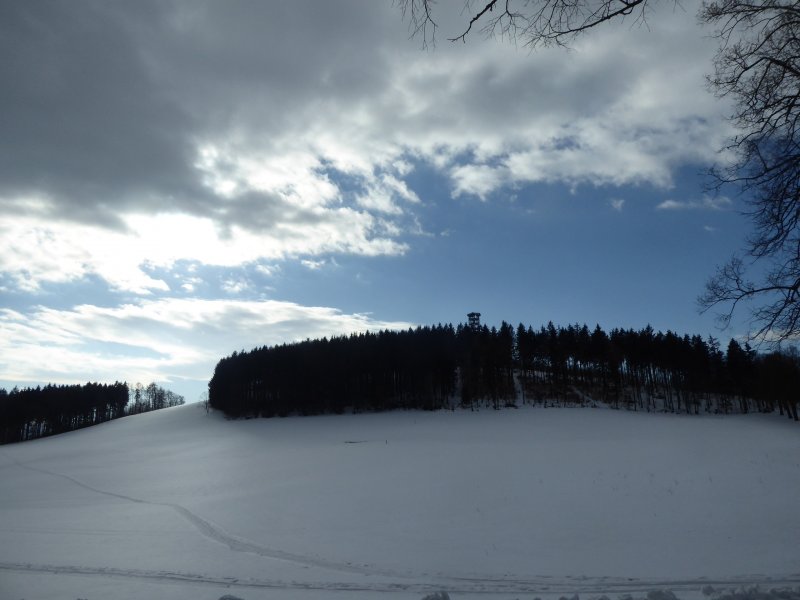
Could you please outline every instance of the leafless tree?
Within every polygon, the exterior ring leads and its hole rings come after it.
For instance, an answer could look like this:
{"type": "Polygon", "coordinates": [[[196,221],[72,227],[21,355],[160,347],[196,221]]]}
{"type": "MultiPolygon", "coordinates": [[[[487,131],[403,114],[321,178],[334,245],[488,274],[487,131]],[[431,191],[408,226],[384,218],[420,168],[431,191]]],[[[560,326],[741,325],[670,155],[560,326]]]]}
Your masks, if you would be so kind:
{"type": "MultiPolygon", "coordinates": [[[[564,46],[586,31],[609,21],[620,20],[630,17],[637,23],[646,23],[646,6],[659,0],[487,0],[480,1],[464,0],[464,25],[460,31],[447,39],[452,42],[459,41],[466,42],[468,36],[477,30],[484,35],[498,37],[533,48],[544,46],[564,46]]],[[[424,48],[435,44],[438,25],[435,19],[436,0],[397,0],[405,17],[408,21],[412,36],[421,39],[424,48]]]]}
{"type": "MultiPolygon", "coordinates": [[[[701,311],[720,310],[719,319],[726,326],[739,306],[746,305],[751,312],[752,339],[779,343],[800,336],[800,150],[797,127],[800,116],[800,0],[717,0],[703,3],[698,15],[700,21],[715,28],[720,45],[708,83],[715,94],[733,100],[732,120],[738,131],[725,149],[733,161],[713,170],[711,187],[719,191],[736,185],[747,203],[755,229],[741,253],[719,268],[698,300],[701,311]]],[[[530,48],[567,45],[578,36],[605,23],[629,18],[646,24],[647,8],[658,0],[464,0],[464,28],[447,40],[465,42],[476,30],[484,35],[499,37],[530,48]]],[[[422,38],[424,47],[436,42],[435,0],[397,0],[409,21],[412,34],[422,38]]]]}
{"type": "Polygon", "coordinates": [[[743,0],[721,0],[702,5],[700,20],[716,25],[721,45],[714,62],[714,73],[708,80],[718,95],[731,97],[735,108],[732,117],[738,131],[727,148],[734,157],[732,163],[713,172],[717,189],[732,184],[738,186],[749,206],[748,213],[756,225],[742,256],[735,256],[711,278],[699,300],[701,308],[724,307],[719,319],[727,325],[738,306],[745,305],[751,311],[752,339],[777,343],[797,337],[800,331],[800,140],[798,129],[800,90],[800,3],[766,0],[749,3],[743,0]],[[748,272],[757,273],[752,280],[748,272]]]}

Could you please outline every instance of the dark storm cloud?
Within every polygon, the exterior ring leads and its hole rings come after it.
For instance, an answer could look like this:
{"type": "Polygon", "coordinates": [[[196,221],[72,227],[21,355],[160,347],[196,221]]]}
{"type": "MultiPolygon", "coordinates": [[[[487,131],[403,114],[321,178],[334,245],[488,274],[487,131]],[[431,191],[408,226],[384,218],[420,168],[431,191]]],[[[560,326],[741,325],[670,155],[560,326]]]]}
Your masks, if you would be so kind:
{"type": "Polygon", "coordinates": [[[161,93],[141,58],[137,36],[143,21],[153,17],[152,7],[147,2],[135,2],[138,18],[124,12],[121,4],[102,2],[13,2],[0,4],[0,76],[5,83],[0,94],[0,130],[0,197],[25,196],[46,196],[52,199],[56,216],[87,221],[108,220],[123,203],[161,202],[195,192],[191,183],[191,148],[188,136],[193,121],[177,102],[161,93]]]}
{"type": "MultiPolygon", "coordinates": [[[[0,231],[17,231],[22,225],[8,218],[25,215],[28,239],[60,238],[71,248],[83,236],[64,230],[40,232],[54,223],[79,222],[120,229],[131,228],[132,218],[170,213],[211,219],[219,232],[229,238],[241,230],[265,236],[270,257],[315,255],[333,248],[355,252],[399,251],[415,215],[403,174],[391,171],[403,156],[430,163],[449,178],[452,194],[486,197],[504,185],[540,181],[624,184],[645,181],[668,185],[671,166],[705,153],[714,142],[714,110],[684,91],[702,82],[697,66],[687,66],[687,56],[698,54],[694,40],[675,48],[686,19],[666,14],[653,32],[608,28],[590,37],[578,52],[544,51],[533,56],[496,41],[482,42],[478,34],[467,45],[447,43],[445,33],[458,29],[460,0],[441,4],[439,47],[426,54],[411,40],[397,7],[388,2],[339,1],[247,2],[78,0],[63,2],[44,1],[0,3],[0,231]],[[711,124],[684,132],[679,125],[696,113],[707,118],[691,122],[711,124]],[[675,73],[665,84],[652,76],[663,63],[675,73]],[[352,189],[337,185],[336,172],[357,183],[352,189]],[[646,34],[648,43],[624,52],[646,34]],[[386,173],[397,176],[397,184],[387,184],[386,173]]],[[[12,244],[3,263],[19,270],[27,254],[12,244]]],[[[87,249],[80,247],[71,254],[82,258],[87,249]]]]}
{"type": "Polygon", "coordinates": [[[200,106],[222,106],[220,113],[202,115],[203,119],[224,115],[226,109],[231,110],[250,105],[265,117],[271,116],[279,122],[282,115],[296,111],[298,98],[323,98],[326,91],[335,93],[337,98],[358,100],[381,91],[383,79],[389,75],[375,59],[386,26],[385,11],[371,3],[333,2],[190,2],[170,4],[161,16],[162,34],[145,49],[157,61],[166,56],[175,67],[170,74],[189,101],[200,106]],[[260,99],[270,100],[269,104],[261,106],[260,99]]]}
{"type": "Polygon", "coordinates": [[[371,14],[368,5],[353,13],[328,3],[292,4],[228,2],[203,3],[85,2],[9,2],[0,4],[0,130],[0,200],[10,212],[10,198],[35,197],[51,200],[50,214],[57,218],[110,224],[119,210],[171,210],[212,215],[213,195],[201,185],[195,165],[198,141],[240,131],[280,132],[292,119],[302,119],[299,97],[324,99],[326,94],[345,92],[345,101],[375,92],[383,75],[376,65],[364,67],[351,60],[360,52],[333,41],[348,26],[366,36],[377,34],[374,26],[357,22],[371,14]]]}
{"type": "Polygon", "coordinates": [[[323,212],[300,206],[278,195],[255,192],[249,192],[242,195],[218,210],[217,220],[224,226],[240,225],[244,228],[256,232],[279,234],[275,231],[276,225],[305,225],[312,226],[324,224],[328,219],[327,211],[323,212]]]}

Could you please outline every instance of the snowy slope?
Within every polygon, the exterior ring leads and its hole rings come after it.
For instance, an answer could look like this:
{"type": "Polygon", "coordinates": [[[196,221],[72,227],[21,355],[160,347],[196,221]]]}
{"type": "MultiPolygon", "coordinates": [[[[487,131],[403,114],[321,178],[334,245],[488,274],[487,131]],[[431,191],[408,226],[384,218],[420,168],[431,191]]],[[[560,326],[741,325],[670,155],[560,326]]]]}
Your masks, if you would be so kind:
{"type": "Polygon", "coordinates": [[[698,597],[701,587],[800,585],[800,426],[773,415],[701,416],[639,414],[603,409],[525,409],[503,411],[369,414],[229,422],[195,404],[124,419],[56,437],[0,448],[0,599],[217,599],[227,594],[248,600],[284,598],[420,598],[437,590],[448,590],[451,598],[508,598],[643,594],[652,589],[673,589],[680,598],[698,597]]]}

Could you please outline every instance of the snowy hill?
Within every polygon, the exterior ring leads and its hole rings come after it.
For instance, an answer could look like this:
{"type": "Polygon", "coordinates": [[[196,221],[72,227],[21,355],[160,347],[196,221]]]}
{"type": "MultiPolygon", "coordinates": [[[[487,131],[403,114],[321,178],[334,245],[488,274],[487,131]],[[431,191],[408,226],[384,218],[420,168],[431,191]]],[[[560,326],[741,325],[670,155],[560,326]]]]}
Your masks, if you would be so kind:
{"type": "Polygon", "coordinates": [[[69,434],[0,448],[0,599],[218,599],[228,594],[245,600],[312,598],[421,598],[443,589],[453,598],[552,598],[579,593],[583,597],[641,597],[651,590],[673,590],[680,599],[698,597],[702,588],[728,589],[759,584],[763,588],[800,585],[800,427],[774,415],[702,416],[640,414],[604,409],[524,409],[474,412],[406,412],[261,420],[229,421],[195,404],[118,420],[69,434]]]}

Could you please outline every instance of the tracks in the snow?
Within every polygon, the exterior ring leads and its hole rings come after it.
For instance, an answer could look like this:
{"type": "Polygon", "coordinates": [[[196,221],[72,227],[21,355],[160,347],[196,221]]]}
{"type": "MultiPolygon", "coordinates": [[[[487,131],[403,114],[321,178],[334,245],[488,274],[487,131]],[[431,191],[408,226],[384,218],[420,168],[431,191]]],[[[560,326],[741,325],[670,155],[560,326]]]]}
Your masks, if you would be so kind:
{"type": "Polygon", "coordinates": [[[95,493],[134,503],[168,508],[176,512],[196,529],[204,537],[227,546],[232,551],[258,555],[265,558],[290,562],[303,566],[360,575],[378,575],[390,577],[403,577],[399,574],[365,566],[360,566],[328,560],[323,558],[292,553],[267,547],[256,542],[235,536],[183,506],[174,503],[151,501],[105,490],[89,485],[71,476],[24,464],[17,461],[9,456],[17,467],[67,480],[75,485],[95,493]]]}
{"type": "Polygon", "coordinates": [[[155,582],[180,582],[190,584],[245,588],[347,591],[371,591],[375,592],[418,591],[422,593],[442,588],[422,583],[369,583],[285,581],[273,579],[247,578],[221,577],[181,572],[115,568],[111,567],[95,567],[71,565],[58,565],[23,563],[0,563],[0,571],[17,572],[48,573],[60,575],[76,575],[131,579],[155,582]]]}
{"type": "Polygon", "coordinates": [[[181,572],[79,566],[0,562],[0,571],[92,576],[129,579],[154,582],[176,582],[199,585],[265,589],[367,592],[379,593],[406,592],[424,594],[444,589],[451,593],[472,594],[521,594],[526,593],[548,595],[568,594],[601,595],[617,594],[623,596],[644,595],[655,590],[669,590],[673,592],[689,591],[698,592],[704,585],[719,588],[751,588],[759,585],[760,589],[791,587],[800,584],[800,575],[784,577],[749,576],[726,579],[703,578],[676,580],[649,580],[606,578],[557,578],[543,577],[526,580],[514,580],[471,578],[454,578],[429,582],[412,581],[400,582],[367,582],[286,581],[274,579],[219,577],[181,572]]]}
{"type": "Polygon", "coordinates": [[[267,589],[370,592],[376,593],[403,592],[424,594],[443,589],[456,593],[491,595],[495,594],[586,595],[643,595],[652,590],[697,591],[704,586],[721,588],[800,586],[800,574],[777,577],[756,575],[725,579],[700,578],[675,580],[661,579],[648,580],[605,577],[552,577],[544,576],[525,578],[497,577],[459,577],[442,574],[398,573],[365,565],[361,566],[328,560],[320,557],[296,554],[267,547],[256,542],[235,536],[183,506],[175,503],[151,501],[94,487],[74,477],[21,463],[4,453],[17,467],[63,479],[86,490],[127,502],[167,508],[177,513],[205,538],[224,545],[234,552],[253,554],[267,559],[285,561],[306,567],[358,576],[354,581],[290,581],[260,578],[237,578],[180,572],[65,565],[0,562],[0,571],[23,573],[28,572],[118,578],[157,582],[182,582],[186,584],[267,589]]]}

